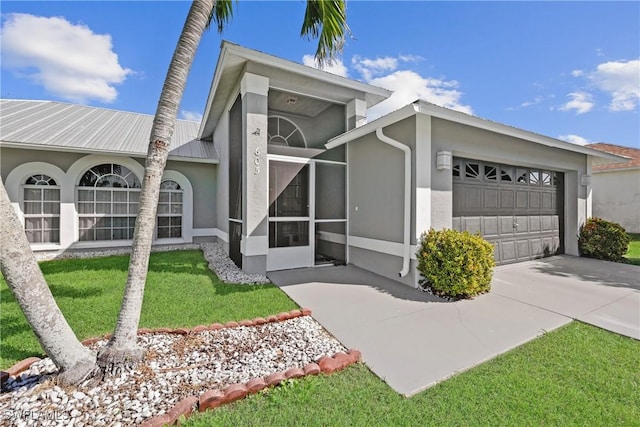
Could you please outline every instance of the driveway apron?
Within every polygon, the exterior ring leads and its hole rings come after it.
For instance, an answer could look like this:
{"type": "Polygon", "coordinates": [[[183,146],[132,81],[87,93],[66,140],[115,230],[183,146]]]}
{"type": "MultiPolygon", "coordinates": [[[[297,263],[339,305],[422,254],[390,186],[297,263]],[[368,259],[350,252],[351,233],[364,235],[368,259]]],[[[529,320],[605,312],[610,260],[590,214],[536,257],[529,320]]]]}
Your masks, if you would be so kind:
{"type": "Polygon", "coordinates": [[[357,348],[362,352],[363,360],[373,372],[399,393],[410,396],[450,377],[576,319],[635,338],[640,340],[640,267],[618,264],[567,256],[559,256],[541,260],[525,262],[496,268],[491,292],[471,300],[449,302],[351,265],[332,267],[310,268],[271,272],[268,277],[301,306],[311,308],[315,319],[348,348],[357,348]]]}

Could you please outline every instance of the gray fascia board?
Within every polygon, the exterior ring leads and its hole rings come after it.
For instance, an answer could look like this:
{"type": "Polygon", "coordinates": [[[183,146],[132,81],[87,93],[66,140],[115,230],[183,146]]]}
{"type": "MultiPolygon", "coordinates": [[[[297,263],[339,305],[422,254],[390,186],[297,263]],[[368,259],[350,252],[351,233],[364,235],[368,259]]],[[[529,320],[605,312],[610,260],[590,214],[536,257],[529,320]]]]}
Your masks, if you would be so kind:
{"type": "MultiPolygon", "coordinates": [[[[421,100],[416,103],[420,113],[481,129],[537,143],[543,145],[592,156],[595,158],[611,160],[616,163],[626,162],[626,158],[575,144],[506,125],[475,116],[442,107],[421,100]]],[[[595,164],[600,163],[597,160],[595,164]]]]}
{"type": "Polygon", "coordinates": [[[324,146],[328,149],[332,149],[342,145],[373,132],[378,128],[385,127],[397,122],[405,119],[417,113],[414,103],[401,108],[401,109],[394,111],[362,126],[356,128],[330,139],[324,146]]]}
{"type": "MultiPolygon", "coordinates": [[[[54,146],[43,144],[29,144],[17,142],[0,141],[0,149],[4,147],[9,148],[46,151],[59,152],[65,152],[85,154],[104,154],[128,157],[142,158],[146,158],[146,153],[110,150],[93,150],[85,148],[58,146],[54,146]]],[[[196,163],[200,163],[219,164],[219,159],[195,158],[169,155],[167,160],[172,160],[196,163]]]]}
{"type": "Polygon", "coordinates": [[[413,103],[364,125],[329,140],[325,147],[331,149],[372,132],[379,127],[384,127],[418,113],[474,127],[555,148],[592,156],[594,165],[613,163],[622,163],[628,160],[627,158],[545,136],[492,121],[435,105],[424,101],[419,100],[413,103]]]}

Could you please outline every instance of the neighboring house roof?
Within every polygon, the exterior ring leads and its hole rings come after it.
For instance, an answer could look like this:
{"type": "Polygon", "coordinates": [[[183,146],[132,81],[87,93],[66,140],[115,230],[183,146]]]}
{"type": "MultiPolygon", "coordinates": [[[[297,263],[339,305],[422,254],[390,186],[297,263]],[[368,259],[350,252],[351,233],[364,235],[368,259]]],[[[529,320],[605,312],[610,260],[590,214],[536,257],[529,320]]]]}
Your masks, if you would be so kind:
{"type": "Polygon", "coordinates": [[[422,100],[418,100],[413,103],[379,118],[360,127],[351,130],[329,140],[325,147],[331,149],[373,132],[380,127],[385,127],[416,114],[423,114],[494,132],[508,136],[525,140],[551,147],[593,156],[593,165],[609,163],[622,162],[627,159],[614,154],[605,153],[601,151],[560,140],[492,121],[468,114],[443,107],[422,100]]]}
{"type": "Polygon", "coordinates": [[[601,151],[621,156],[628,157],[627,161],[620,163],[608,163],[592,167],[594,172],[600,172],[631,169],[640,169],[640,149],[604,143],[595,143],[593,144],[589,144],[588,147],[601,151]]]}
{"type": "Polygon", "coordinates": [[[227,105],[229,99],[239,87],[239,79],[243,72],[255,73],[269,78],[270,91],[274,90],[295,94],[303,94],[319,101],[344,104],[356,98],[365,100],[368,109],[391,96],[391,91],[287,60],[265,53],[244,47],[223,40],[198,136],[203,139],[210,139],[227,105]]]}
{"type": "MultiPolygon", "coordinates": [[[[90,153],[106,153],[142,157],[146,156],[154,116],[51,101],[11,100],[1,99],[0,104],[0,147],[7,147],[90,153]]],[[[196,139],[199,123],[190,121],[178,120],[170,147],[169,159],[197,162],[218,163],[218,156],[212,143],[196,139]]]]}

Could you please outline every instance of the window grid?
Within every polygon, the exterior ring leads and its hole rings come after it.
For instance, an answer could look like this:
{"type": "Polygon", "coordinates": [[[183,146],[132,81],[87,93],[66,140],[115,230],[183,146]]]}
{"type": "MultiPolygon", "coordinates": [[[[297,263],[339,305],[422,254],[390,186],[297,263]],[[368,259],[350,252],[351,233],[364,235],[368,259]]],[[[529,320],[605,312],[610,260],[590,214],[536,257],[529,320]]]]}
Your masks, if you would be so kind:
{"type": "Polygon", "coordinates": [[[162,182],[159,197],[157,216],[156,234],[158,239],[171,238],[182,238],[182,232],[183,195],[183,191],[178,183],[174,181],[169,180],[162,182]]]}
{"type": "Polygon", "coordinates": [[[23,188],[24,194],[23,205],[23,209],[25,221],[25,232],[29,243],[59,243],[60,233],[60,190],[53,178],[43,174],[36,174],[27,179],[23,188]]]}
{"type": "Polygon", "coordinates": [[[557,172],[532,168],[526,168],[504,165],[487,164],[459,158],[454,158],[452,170],[452,178],[455,180],[461,180],[476,181],[481,177],[485,182],[496,183],[500,182],[503,183],[532,186],[557,187],[559,183],[558,174],[557,172]]]}
{"type": "Polygon", "coordinates": [[[80,185],[77,190],[77,206],[79,217],[80,241],[117,240],[129,240],[133,238],[136,217],[138,212],[138,204],[140,196],[140,182],[130,169],[116,164],[102,164],[92,168],[84,174],[80,181],[80,185]]]}

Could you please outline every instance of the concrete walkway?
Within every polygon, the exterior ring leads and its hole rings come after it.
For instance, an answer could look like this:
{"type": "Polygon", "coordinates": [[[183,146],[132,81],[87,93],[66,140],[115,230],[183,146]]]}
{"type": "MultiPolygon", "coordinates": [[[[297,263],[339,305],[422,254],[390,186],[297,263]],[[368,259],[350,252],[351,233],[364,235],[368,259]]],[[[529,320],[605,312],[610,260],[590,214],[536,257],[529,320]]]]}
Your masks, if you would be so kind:
{"type": "Polygon", "coordinates": [[[451,303],[353,266],[312,268],[273,272],[269,274],[270,279],[299,304],[312,309],[314,318],[347,347],[362,350],[364,363],[397,392],[409,396],[526,342],[544,333],[577,319],[640,340],[640,267],[567,256],[560,256],[496,268],[491,292],[473,299],[451,303]]]}

